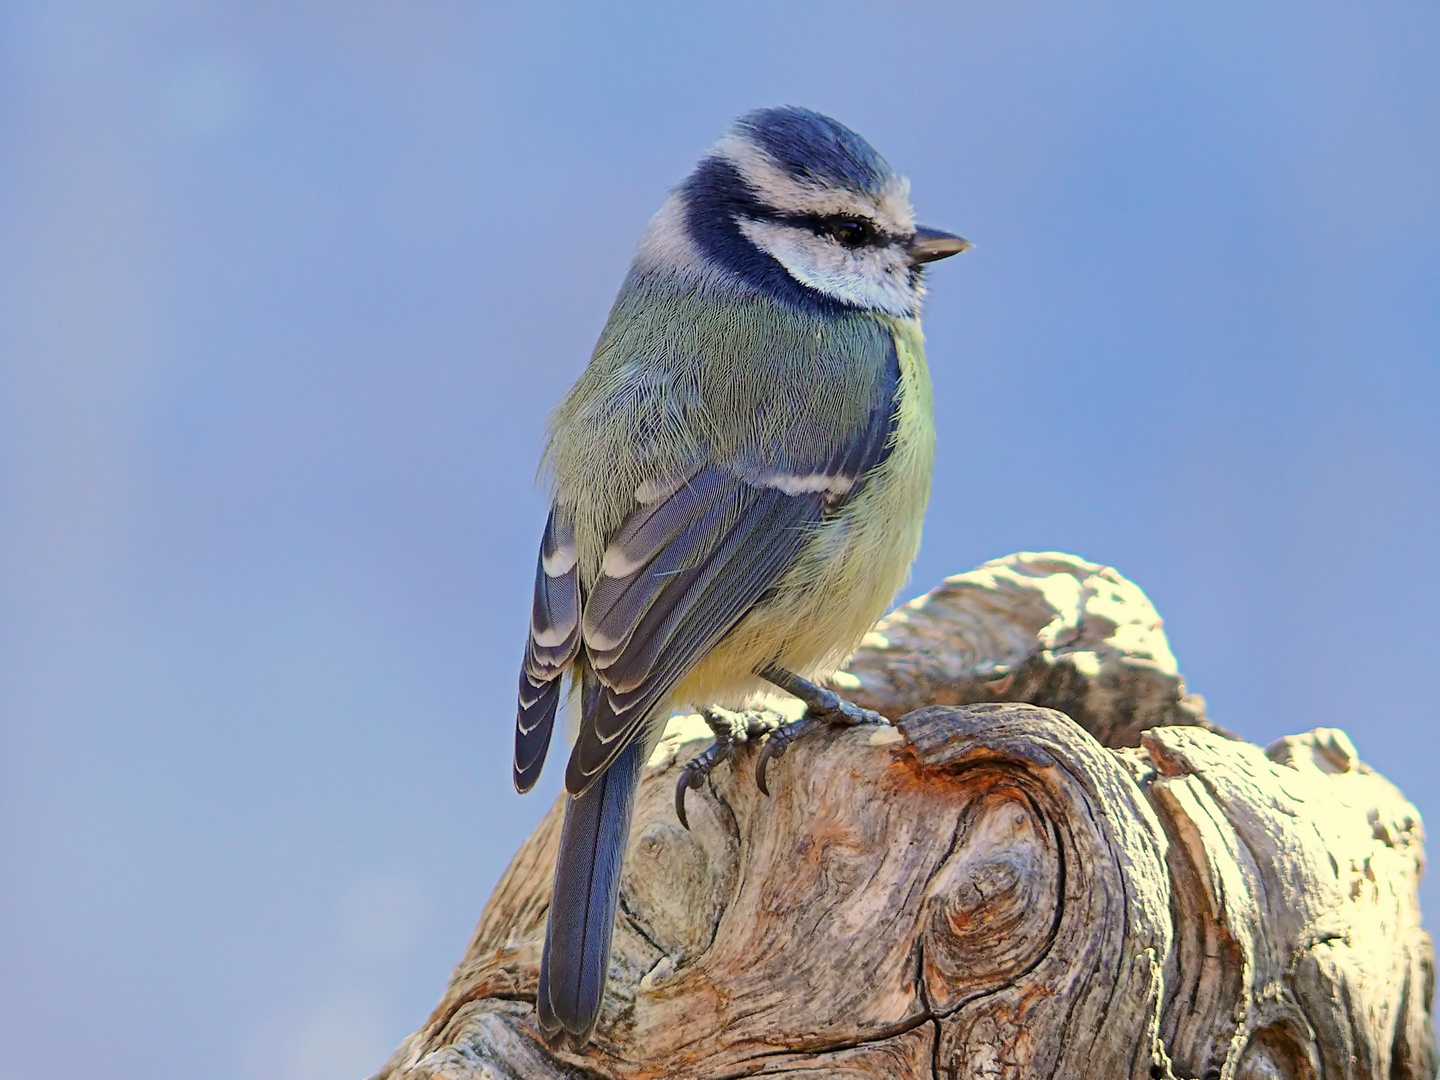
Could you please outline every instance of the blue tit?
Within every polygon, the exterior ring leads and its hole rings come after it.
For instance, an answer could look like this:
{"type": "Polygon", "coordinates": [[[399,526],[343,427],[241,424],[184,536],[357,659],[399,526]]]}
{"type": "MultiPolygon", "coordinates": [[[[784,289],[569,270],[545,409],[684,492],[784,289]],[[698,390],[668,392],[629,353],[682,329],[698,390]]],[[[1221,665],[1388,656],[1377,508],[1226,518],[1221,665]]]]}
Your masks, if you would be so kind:
{"type": "Polygon", "coordinates": [[[520,680],[513,781],[522,793],[534,786],[548,750],[564,686],[578,690],[580,722],[564,778],[568,794],[538,988],[538,1027],[552,1045],[580,1048],[594,1031],[605,988],[622,863],[639,773],[673,711],[683,705],[743,708],[779,687],[802,698],[813,716],[834,720],[877,719],[821,688],[901,588],[919,544],[934,455],[931,389],[919,320],[924,265],[970,247],[961,237],[915,225],[906,182],[860,135],[807,108],[779,107],[741,116],[672,194],[645,232],[587,369],[553,413],[544,461],[553,492],[536,575],[530,632],[520,680]]]}

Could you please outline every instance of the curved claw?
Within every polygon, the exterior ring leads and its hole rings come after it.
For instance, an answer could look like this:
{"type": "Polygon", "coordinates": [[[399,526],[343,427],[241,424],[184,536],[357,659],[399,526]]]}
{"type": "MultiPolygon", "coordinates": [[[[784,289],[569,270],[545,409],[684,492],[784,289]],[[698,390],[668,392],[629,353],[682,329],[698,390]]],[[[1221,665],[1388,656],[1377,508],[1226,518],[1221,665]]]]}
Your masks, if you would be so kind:
{"type": "Polygon", "coordinates": [[[680,822],[688,831],[690,827],[685,807],[685,797],[687,789],[698,789],[706,776],[733,751],[733,740],[718,740],[688,762],[682,769],[677,783],[675,795],[675,809],[680,822]]]}
{"type": "Polygon", "coordinates": [[[783,755],[786,747],[780,744],[776,733],[772,733],[761,750],[756,767],[755,780],[758,788],[765,796],[770,797],[766,773],[770,757],[783,755]]]}
{"type": "Polygon", "coordinates": [[[697,758],[688,763],[681,771],[677,784],[675,794],[675,807],[678,819],[687,832],[690,828],[685,806],[686,791],[698,787],[705,772],[704,767],[696,768],[697,758]]]}
{"type": "Polygon", "coordinates": [[[681,774],[677,783],[675,794],[675,809],[677,817],[684,828],[688,831],[690,827],[688,821],[685,806],[686,793],[690,785],[686,770],[682,770],[681,774]]]}
{"type": "Polygon", "coordinates": [[[770,795],[767,782],[767,769],[769,761],[773,758],[783,756],[790,744],[823,722],[807,713],[796,721],[783,725],[769,734],[759,756],[756,769],[756,782],[759,789],[766,797],[770,795]]]}

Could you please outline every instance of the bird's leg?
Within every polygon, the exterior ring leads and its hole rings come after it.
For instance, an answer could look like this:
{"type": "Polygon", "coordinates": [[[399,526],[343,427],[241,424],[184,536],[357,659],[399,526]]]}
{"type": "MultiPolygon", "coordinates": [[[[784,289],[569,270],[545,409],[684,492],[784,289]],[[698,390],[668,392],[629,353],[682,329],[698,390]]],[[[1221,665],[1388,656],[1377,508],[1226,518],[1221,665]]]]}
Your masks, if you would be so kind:
{"type": "Polygon", "coordinates": [[[769,761],[784,754],[790,745],[802,736],[823,724],[851,726],[866,724],[885,724],[889,721],[878,712],[860,707],[829,690],[798,676],[786,669],[773,664],[760,671],[760,676],[803,702],[806,707],[805,714],[795,721],[779,726],[769,736],[758,760],[756,770],[756,784],[764,794],[769,795],[766,772],[769,761]]]}
{"type": "Polygon", "coordinates": [[[723,761],[732,756],[739,745],[773,732],[780,727],[780,721],[772,714],[757,712],[734,713],[714,706],[699,711],[715,736],[715,742],[686,764],[682,769],[676,786],[675,801],[677,816],[684,827],[689,828],[685,805],[685,794],[688,789],[697,789],[708,775],[723,761]]]}

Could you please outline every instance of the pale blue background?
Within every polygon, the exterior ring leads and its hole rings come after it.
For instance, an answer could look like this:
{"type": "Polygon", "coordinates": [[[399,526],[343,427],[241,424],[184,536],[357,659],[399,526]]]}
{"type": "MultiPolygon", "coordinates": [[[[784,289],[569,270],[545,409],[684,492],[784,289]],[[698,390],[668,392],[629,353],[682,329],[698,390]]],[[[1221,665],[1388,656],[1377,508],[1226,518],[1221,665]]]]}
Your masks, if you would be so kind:
{"type": "Polygon", "coordinates": [[[545,413],[584,362],[643,223],[732,115],[756,105],[802,102],[854,125],[910,176],[922,220],[972,237],[977,250],[934,269],[928,325],[942,442],[932,511],[912,591],[1012,549],[1062,548],[1115,566],[1149,590],[1186,672],[1218,721],[1257,740],[1336,723],[1439,824],[1436,636],[1440,570],[1440,7],[1433,3],[895,3],[573,5],[246,0],[8,3],[0,7],[0,1077],[363,1077],[428,1013],[497,876],[556,789],[518,798],[508,780],[512,695],[543,503],[531,482],[545,413]]]}

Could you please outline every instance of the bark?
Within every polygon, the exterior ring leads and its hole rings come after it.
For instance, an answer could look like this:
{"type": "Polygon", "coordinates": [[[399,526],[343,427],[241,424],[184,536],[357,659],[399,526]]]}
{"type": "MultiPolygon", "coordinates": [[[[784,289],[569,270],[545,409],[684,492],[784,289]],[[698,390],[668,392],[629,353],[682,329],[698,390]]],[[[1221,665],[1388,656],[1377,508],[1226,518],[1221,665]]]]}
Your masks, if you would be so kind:
{"type": "Polygon", "coordinates": [[[1141,730],[1157,726],[1198,724],[1218,731],[1206,718],[1203,698],[1188,693],[1154,606],[1139,588],[1112,569],[1054,552],[1016,554],[947,579],[941,586],[897,609],[878,623],[834,685],[858,703],[892,717],[930,705],[1014,701],[1037,703],[1064,712],[1107,746],[1137,746],[1141,730]]]}
{"type": "Polygon", "coordinates": [[[552,1054],[535,1035],[533,1001],[561,811],[558,803],[513,859],[437,1009],[378,1074],[387,1080],[590,1077],[957,1077],[1430,1078],[1436,1076],[1431,943],[1420,924],[1416,889],[1423,862],[1420,816],[1392,785],[1361,763],[1345,733],[1324,728],[1260,749],[1210,728],[1198,699],[1186,693],[1153,608],[1137,588],[1112,571],[1057,555],[1016,555],[957,577],[882,621],[841,680],[850,695],[900,720],[896,726],[832,729],[807,739],[771,763],[769,800],[755,789],[751,747],[689,797],[690,832],[676,822],[672,798],[679,767],[705,745],[695,718],[677,719],[645,772],[628,853],[606,1002],[594,1043],[582,1054],[552,1054]]]}

